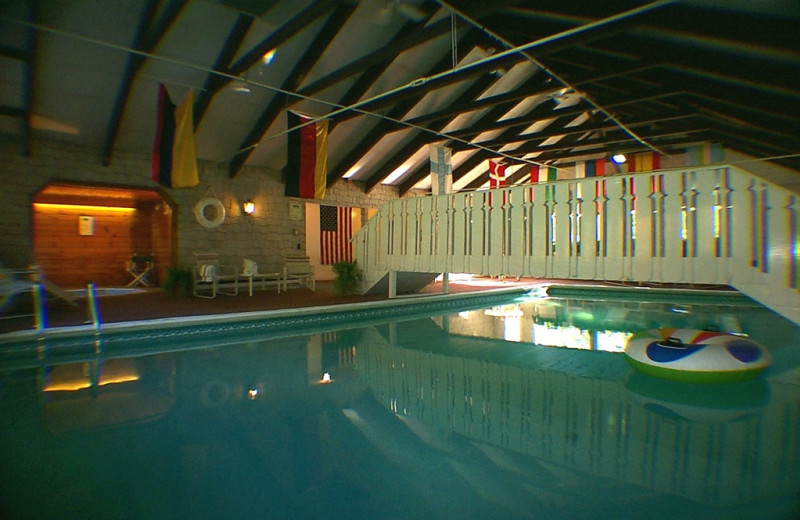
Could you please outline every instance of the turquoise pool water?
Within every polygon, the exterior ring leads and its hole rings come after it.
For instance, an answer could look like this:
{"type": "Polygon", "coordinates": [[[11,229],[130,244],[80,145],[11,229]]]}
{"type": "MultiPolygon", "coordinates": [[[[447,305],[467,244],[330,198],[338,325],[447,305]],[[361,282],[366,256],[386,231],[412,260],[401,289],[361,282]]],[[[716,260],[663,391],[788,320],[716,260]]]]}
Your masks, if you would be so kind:
{"type": "Polygon", "coordinates": [[[550,297],[511,292],[486,299],[459,297],[404,302],[402,307],[351,307],[346,313],[305,311],[193,322],[186,328],[169,321],[79,337],[64,332],[45,339],[0,337],[0,461],[0,512],[3,518],[138,518],[579,519],[796,519],[800,506],[800,329],[747,299],[722,296],[697,298],[681,293],[591,291],[550,297]],[[776,363],[760,379],[746,383],[704,386],[664,382],[633,372],[620,352],[630,332],[655,326],[702,327],[747,334],[770,349],[776,363]]]}

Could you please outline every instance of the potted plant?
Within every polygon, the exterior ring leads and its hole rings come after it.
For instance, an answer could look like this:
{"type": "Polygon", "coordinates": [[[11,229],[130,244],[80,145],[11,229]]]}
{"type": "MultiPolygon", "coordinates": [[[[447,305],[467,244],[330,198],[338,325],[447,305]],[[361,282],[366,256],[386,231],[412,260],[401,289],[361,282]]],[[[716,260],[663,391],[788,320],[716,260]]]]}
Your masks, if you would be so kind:
{"type": "Polygon", "coordinates": [[[358,291],[360,283],[363,278],[363,274],[356,262],[340,261],[333,264],[332,267],[336,275],[334,282],[334,289],[337,294],[342,295],[348,295],[356,293],[358,291]]]}
{"type": "Polygon", "coordinates": [[[176,295],[187,297],[192,295],[193,287],[193,274],[191,269],[180,267],[172,267],[167,269],[165,281],[162,288],[167,294],[176,295]]]}

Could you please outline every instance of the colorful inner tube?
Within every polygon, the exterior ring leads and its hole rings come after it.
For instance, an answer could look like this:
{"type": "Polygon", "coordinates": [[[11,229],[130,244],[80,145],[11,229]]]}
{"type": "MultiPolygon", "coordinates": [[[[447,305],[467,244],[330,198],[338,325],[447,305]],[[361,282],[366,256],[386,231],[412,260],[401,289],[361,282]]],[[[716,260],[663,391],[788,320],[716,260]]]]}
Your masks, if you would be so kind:
{"type": "Polygon", "coordinates": [[[625,351],[626,358],[633,367],[641,372],[655,377],[676,381],[696,383],[725,383],[743,381],[757,377],[771,364],[771,357],[765,348],[745,337],[725,333],[690,329],[663,328],[637,332],[628,341],[625,351]]]}

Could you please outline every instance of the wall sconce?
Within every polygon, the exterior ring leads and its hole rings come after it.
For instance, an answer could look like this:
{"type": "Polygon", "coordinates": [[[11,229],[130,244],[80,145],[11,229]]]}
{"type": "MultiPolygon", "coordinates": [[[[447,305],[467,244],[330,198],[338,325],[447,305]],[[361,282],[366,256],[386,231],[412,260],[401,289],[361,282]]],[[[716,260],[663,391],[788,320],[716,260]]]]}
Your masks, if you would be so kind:
{"type": "Polygon", "coordinates": [[[255,211],[255,203],[251,200],[247,200],[243,203],[242,208],[244,213],[248,215],[253,215],[255,211]]]}

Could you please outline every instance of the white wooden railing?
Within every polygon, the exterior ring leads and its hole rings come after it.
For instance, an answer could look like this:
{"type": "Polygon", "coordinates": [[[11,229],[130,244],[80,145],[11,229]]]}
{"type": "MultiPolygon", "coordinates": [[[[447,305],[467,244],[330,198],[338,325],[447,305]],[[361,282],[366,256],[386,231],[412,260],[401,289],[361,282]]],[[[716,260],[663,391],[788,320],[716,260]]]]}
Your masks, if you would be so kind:
{"type": "Polygon", "coordinates": [[[354,237],[356,259],[365,274],[365,290],[391,272],[464,273],[496,276],[696,284],[725,284],[733,287],[800,325],[800,196],[731,165],[603,177],[576,179],[499,189],[400,199],[387,203],[354,237]]]}

